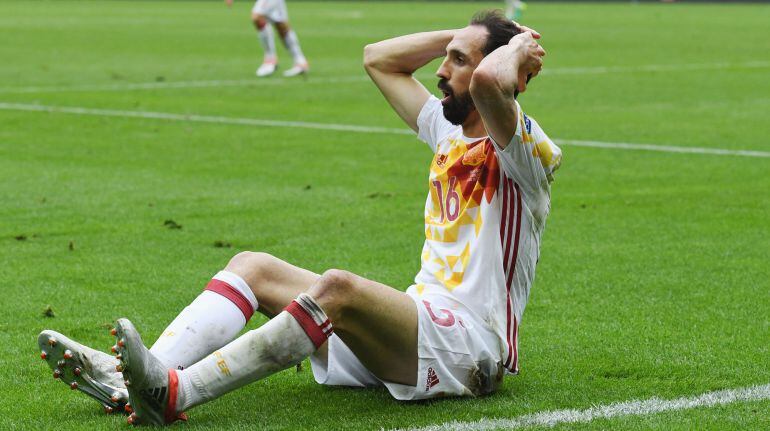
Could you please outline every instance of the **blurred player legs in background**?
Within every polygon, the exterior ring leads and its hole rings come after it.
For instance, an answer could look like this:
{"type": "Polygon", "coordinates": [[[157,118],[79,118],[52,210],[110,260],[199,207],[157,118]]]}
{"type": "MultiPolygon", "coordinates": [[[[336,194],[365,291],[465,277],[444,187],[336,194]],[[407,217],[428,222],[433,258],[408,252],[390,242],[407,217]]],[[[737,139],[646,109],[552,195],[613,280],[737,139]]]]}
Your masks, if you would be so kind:
{"type": "Polygon", "coordinates": [[[523,13],[527,6],[523,1],[519,0],[505,0],[506,6],[505,13],[507,18],[512,20],[516,20],[520,19],[523,13]]]}
{"type": "MultiPolygon", "coordinates": [[[[264,57],[262,65],[256,71],[257,77],[264,77],[272,75],[276,71],[278,63],[272,26],[275,26],[286,48],[293,57],[293,66],[284,72],[283,76],[290,77],[307,73],[309,66],[300,46],[299,40],[295,32],[289,27],[287,7],[284,0],[257,0],[252,10],[252,20],[258,32],[259,39],[264,49],[264,57]]],[[[232,5],[232,0],[225,0],[228,5],[232,5]]]]}

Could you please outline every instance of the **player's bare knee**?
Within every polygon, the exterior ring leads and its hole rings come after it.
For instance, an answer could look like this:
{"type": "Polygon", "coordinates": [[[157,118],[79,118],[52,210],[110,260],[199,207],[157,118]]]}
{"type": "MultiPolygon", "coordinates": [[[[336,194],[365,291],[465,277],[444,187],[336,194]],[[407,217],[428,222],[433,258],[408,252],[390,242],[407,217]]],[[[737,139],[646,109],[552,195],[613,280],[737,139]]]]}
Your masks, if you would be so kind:
{"type": "Polygon", "coordinates": [[[254,13],[253,15],[252,13],[252,21],[257,29],[262,30],[267,24],[267,20],[263,15],[254,13]]]}
{"type": "Polygon", "coordinates": [[[270,279],[273,269],[278,261],[278,259],[268,253],[260,252],[244,251],[235,255],[229,262],[225,269],[238,275],[244,279],[254,291],[254,286],[258,286],[270,279]]]}
{"type": "Polygon", "coordinates": [[[342,320],[343,313],[352,305],[352,300],[355,296],[356,285],[355,280],[356,276],[347,271],[336,269],[331,269],[323,273],[316,283],[307,291],[318,303],[330,319],[335,325],[342,320]]]}

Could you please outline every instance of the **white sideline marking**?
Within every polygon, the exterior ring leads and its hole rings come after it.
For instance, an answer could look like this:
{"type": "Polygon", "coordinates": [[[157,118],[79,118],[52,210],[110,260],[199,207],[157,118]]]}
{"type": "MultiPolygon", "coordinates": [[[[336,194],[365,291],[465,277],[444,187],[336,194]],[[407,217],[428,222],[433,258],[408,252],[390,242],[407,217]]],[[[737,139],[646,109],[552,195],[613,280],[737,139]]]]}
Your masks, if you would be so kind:
{"type": "MultiPolygon", "coordinates": [[[[298,83],[296,78],[281,78],[259,79],[255,78],[236,80],[205,80],[133,83],[100,84],[92,85],[4,87],[0,89],[0,94],[24,94],[70,92],[97,92],[197,88],[230,87],[250,87],[271,86],[298,83]]],[[[576,67],[547,68],[542,71],[541,75],[566,75],[599,74],[634,72],[667,72],[730,69],[735,68],[741,69],[770,68],[770,61],[752,61],[751,62],[727,63],[680,64],[659,65],[576,67]]],[[[362,74],[348,76],[309,78],[301,83],[317,84],[334,83],[367,82],[371,79],[367,76],[362,74]]],[[[417,78],[426,79],[433,78],[433,75],[419,74],[417,78]]]]}
{"type": "Polygon", "coordinates": [[[636,400],[595,406],[584,410],[563,410],[549,411],[505,419],[483,419],[476,421],[464,422],[456,421],[420,428],[410,428],[409,431],[476,431],[500,429],[513,429],[536,426],[549,427],[565,423],[586,423],[598,419],[606,419],[624,416],[637,416],[702,407],[709,407],[739,402],[765,400],[770,399],[770,384],[710,392],[695,396],[666,400],[655,397],[645,400],[636,400]]]}
{"type": "Polygon", "coordinates": [[[585,141],[577,140],[554,139],[554,142],[560,145],[601,148],[664,152],[683,153],[701,154],[724,155],[755,157],[767,158],[770,157],[770,152],[747,150],[731,150],[715,148],[691,147],[628,143],[618,142],[585,141]]]}
{"type": "MultiPolygon", "coordinates": [[[[8,103],[0,102],[0,110],[60,113],[79,115],[152,119],[219,124],[229,124],[253,126],[298,128],[365,133],[408,135],[415,136],[414,132],[409,129],[343,124],[257,119],[170,113],[141,111],[116,110],[28,104],[8,103]]],[[[553,139],[559,145],[628,150],[633,150],[730,156],[770,158],[770,152],[747,150],[733,150],[714,148],[690,147],[611,142],[553,139]]]]}
{"type": "Polygon", "coordinates": [[[624,66],[571,67],[559,68],[544,68],[541,74],[553,74],[557,75],[566,74],[601,74],[631,72],[669,72],[688,71],[711,70],[738,68],[754,69],[755,68],[766,68],[770,67],[770,61],[751,61],[749,62],[729,63],[725,62],[721,63],[707,63],[656,65],[624,66]]]}
{"type": "Polygon", "coordinates": [[[414,135],[413,131],[406,129],[326,123],[239,118],[215,116],[207,116],[191,114],[181,114],[157,112],[98,109],[89,108],[53,106],[26,104],[6,103],[0,102],[0,110],[8,110],[42,112],[97,116],[154,119],[177,121],[256,126],[296,128],[355,132],[362,133],[376,133],[393,134],[414,135]]]}

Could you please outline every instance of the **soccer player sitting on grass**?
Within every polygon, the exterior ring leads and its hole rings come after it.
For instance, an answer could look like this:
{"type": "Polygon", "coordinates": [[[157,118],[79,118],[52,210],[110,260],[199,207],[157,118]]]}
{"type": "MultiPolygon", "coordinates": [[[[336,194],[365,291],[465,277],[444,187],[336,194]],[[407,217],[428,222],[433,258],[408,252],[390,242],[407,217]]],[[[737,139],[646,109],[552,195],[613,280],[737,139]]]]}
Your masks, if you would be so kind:
{"type": "Polygon", "coordinates": [[[203,292],[175,318],[149,350],[128,319],[119,319],[114,330],[116,358],[90,349],[52,331],[43,331],[38,341],[56,376],[114,409],[129,399],[133,411],[128,422],[136,424],[167,424],[184,417],[183,412],[298,363],[309,356],[315,378],[320,384],[350,386],[385,386],[396,400],[413,400],[449,396],[477,396],[495,392],[505,373],[518,370],[518,331],[538,261],[541,237],[550,206],[550,181],[562,154],[533,119],[525,116],[514,97],[540,69],[544,51],[537,42],[538,33],[515,25],[498,11],[480,13],[463,29],[411,34],[366,46],[364,67],[397,113],[435,153],[430,167],[429,192],[424,213],[426,238],[422,252],[422,265],[413,285],[404,292],[337,268],[318,275],[263,253],[240,252],[210,281],[203,292]],[[435,58],[446,56],[437,72],[443,99],[438,100],[412,74],[435,58]],[[272,319],[260,327],[235,338],[256,310],[272,319]]]}

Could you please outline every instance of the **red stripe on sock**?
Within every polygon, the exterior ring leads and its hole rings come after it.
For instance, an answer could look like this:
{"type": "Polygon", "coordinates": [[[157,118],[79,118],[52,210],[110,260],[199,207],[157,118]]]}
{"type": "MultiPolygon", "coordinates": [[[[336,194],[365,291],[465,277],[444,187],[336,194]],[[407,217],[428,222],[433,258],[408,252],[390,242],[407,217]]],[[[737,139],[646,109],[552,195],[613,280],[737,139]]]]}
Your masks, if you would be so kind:
{"type": "MultiPolygon", "coordinates": [[[[323,331],[321,326],[317,325],[312,316],[296,301],[292,301],[284,310],[290,313],[297,321],[314,344],[316,348],[320,348],[328,338],[333,331],[329,329],[328,334],[323,331]]],[[[326,323],[328,324],[328,319],[326,323]]]]}
{"type": "Polygon", "coordinates": [[[169,424],[174,422],[177,418],[176,409],[176,405],[178,393],[178,377],[176,371],[172,369],[169,369],[168,374],[168,382],[169,394],[168,403],[164,415],[165,423],[169,424]]]}
{"type": "Polygon", "coordinates": [[[242,295],[239,291],[230,285],[220,280],[212,279],[207,285],[205,289],[206,290],[222,295],[236,305],[243,314],[247,323],[254,313],[254,309],[248,299],[242,295]]]}

